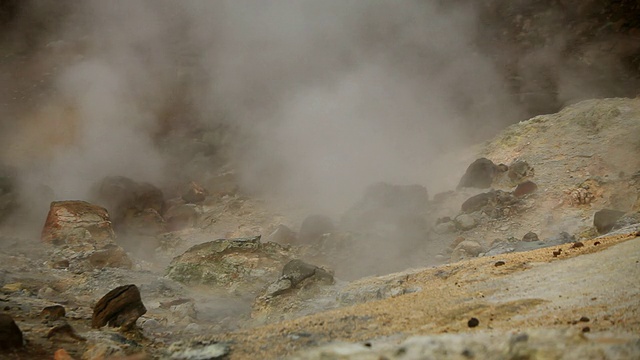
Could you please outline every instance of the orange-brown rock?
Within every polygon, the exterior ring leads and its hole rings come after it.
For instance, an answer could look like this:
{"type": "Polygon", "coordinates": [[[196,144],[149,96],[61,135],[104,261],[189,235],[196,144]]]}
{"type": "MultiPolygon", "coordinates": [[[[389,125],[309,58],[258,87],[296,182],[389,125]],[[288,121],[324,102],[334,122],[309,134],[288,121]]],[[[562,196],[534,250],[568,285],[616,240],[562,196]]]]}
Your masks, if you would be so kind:
{"type": "Polygon", "coordinates": [[[109,215],[105,208],[82,201],[57,201],[51,203],[50,209],[42,233],[42,240],[51,243],[55,245],[83,243],[88,241],[98,246],[102,245],[106,245],[113,242],[115,237],[109,215]]]}

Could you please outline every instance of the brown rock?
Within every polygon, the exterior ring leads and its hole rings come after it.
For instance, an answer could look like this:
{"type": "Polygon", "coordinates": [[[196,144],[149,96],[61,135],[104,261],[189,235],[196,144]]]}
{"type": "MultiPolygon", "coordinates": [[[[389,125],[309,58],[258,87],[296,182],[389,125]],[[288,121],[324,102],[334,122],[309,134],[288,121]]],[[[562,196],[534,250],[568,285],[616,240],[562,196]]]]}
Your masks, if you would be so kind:
{"type": "Polygon", "coordinates": [[[60,305],[55,305],[51,306],[48,306],[43,309],[40,314],[40,317],[44,318],[51,321],[54,321],[65,316],[66,312],[64,307],[60,305]]]}
{"type": "Polygon", "coordinates": [[[527,180],[527,181],[520,183],[516,188],[513,193],[514,196],[519,197],[533,193],[537,190],[537,186],[534,182],[527,180]]]}
{"type": "Polygon", "coordinates": [[[106,325],[113,327],[121,327],[124,329],[129,329],[133,327],[139,317],[146,313],[146,309],[141,300],[140,293],[136,285],[123,285],[112,290],[102,297],[95,306],[93,311],[92,324],[92,328],[100,328],[106,325]]]}
{"type": "Polygon", "coordinates": [[[527,177],[534,176],[534,168],[529,165],[526,161],[518,160],[509,165],[508,176],[512,181],[517,182],[527,177]]]}
{"type": "Polygon", "coordinates": [[[21,331],[11,316],[6,314],[0,314],[0,350],[7,350],[17,348],[23,347],[23,336],[21,331]]]}
{"type": "Polygon", "coordinates": [[[187,188],[182,194],[181,197],[185,202],[190,203],[197,204],[203,202],[208,194],[207,190],[202,187],[195,182],[191,182],[187,188]]]}
{"type": "Polygon", "coordinates": [[[42,240],[56,245],[69,244],[81,244],[88,242],[98,246],[103,246],[114,241],[115,237],[109,215],[105,208],[82,201],[57,201],[51,203],[50,209],[42,233],[42,240]]]}
{"type": "Polygon", "coordinates": [[[534,242],[539,241],[539,238],[537,234],[533,232],[529,232],[523,236],[522,241],[527,242],[534,242]]]}
{"type": "Polygon", "coordinates": [[[495,194],[492,192],[488,192],[486,193],[482,193],[471,197],[466,200],[461,206],[461,211],[465,213],[472,213],[480,210],[484,207],[490,204],[495,198],[495,194]]]}

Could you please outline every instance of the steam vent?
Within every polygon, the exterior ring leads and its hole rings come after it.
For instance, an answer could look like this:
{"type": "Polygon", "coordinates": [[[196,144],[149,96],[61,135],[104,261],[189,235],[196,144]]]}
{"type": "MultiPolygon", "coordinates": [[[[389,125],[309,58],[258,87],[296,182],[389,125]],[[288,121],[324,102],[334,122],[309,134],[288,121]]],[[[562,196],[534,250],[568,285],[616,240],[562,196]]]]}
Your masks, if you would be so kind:
{"type": "Polygon", "coordinates": [[[73,360],[334,359],[495,359],[596,360],[640,359],[640,5],[637,1],[553,0],[406,0],[402,1],[276,0],[200,1],[0,0],[0,339],[0,358],[73,360]]]}

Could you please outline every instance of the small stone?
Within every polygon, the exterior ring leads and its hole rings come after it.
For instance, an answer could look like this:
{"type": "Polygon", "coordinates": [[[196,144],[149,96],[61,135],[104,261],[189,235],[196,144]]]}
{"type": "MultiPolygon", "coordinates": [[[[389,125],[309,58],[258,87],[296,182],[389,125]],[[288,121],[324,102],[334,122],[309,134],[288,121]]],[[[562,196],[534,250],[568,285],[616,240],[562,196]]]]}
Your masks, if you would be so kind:
{"type": "Polygon", "coordinates": [[[562,251],[563,250],[559,249],[555,251],[553,251],[553,257],[556,257],[560,255],[562,251]]]}
{"type": "Polygon", "coordinates": [[[582,331],[583,333],[590,332],[590,330],[591,330],[589,326],[586,326],[582,328],[582,331]]]}
{"type": "Polygon", "coordinates": [[[517,197],[521,197],[530,194],[534,193],[537,189],[538,187],[534,182],[530,181],[526,181],[519,184],[518,185],[513,192],[513,195],[517,197]]]}
{"type": "Polygon", "coordinates": [[[100,328],[106,325],[113,327],[120,327],[127,329],[135,326],[136,320],[141,316],[146,313],[146,309],[142,303],[139,290],[136,285],[124,285],[112,290],[102,297],[95,306],[93,311],[92,324],[92,328],[100,328]]]}
{"type": "Polygon", "coordinates": [[[473,328],[478,326],[479,324],[479,320],[477,318],[473,317],[472,318],[468,320],[468,327],[473,328]]]}
{"type": "Polygon", "coordinates": [[[591,320],[587,317],[583,316],[579,319],[579,322],[588,322],[591,320]]]}
{"type": "Polygon", "coordinates": [[[517,182],[527,177],[534,176],[534,169],[526,161],[518,160],[509,165],[508,176],[512,181],[517,182]]]}
{"type": "Polygon", "coordinates": [[[578,241],[578,242],[573,243],[571,247],[572,248],[580,248],[584,246],[584,244],[583,243],[578,241]]]}
{"type": "Polygon", "coordinates": [[[7,350],[17,348],[23,347],[23,336],[21,331],[11,316],[6,314],[0,314],[0,350],[7,350]]]}
{"type": "Polygon", "coordinates": [[[535,242],[539,241],[538,235],[536,233],[532,232],[529,232],[523,236],[522,241],[527,242],[535,242]]]}
{"type": "Polygon", "coordinates": [[[185,344],[182,342],[173,343],[167,348],[168,358],[175,360],[197,360],[208,359],[206,360],[221,359],[231,352],[229,346],[223,343],[203,341],[200,341],[189,344],[185,344]]]}
{"type": "Polygon", "coordinates": [[[505,265],[507,263],[504,261],[500,260],[496,262],[495,261],[494,266],[496,266],[497,267],[505,265]]]}
{"type": "Polygon", "coordinates": [[[63,306],[59,305],[54,305],[52,306],[48,306],[43,309],[40,314],[40,318],[41,317],[50,321],[54,321],[59,319],[60,318],[65,317],[66,313],[65,309],[63,306]]]}

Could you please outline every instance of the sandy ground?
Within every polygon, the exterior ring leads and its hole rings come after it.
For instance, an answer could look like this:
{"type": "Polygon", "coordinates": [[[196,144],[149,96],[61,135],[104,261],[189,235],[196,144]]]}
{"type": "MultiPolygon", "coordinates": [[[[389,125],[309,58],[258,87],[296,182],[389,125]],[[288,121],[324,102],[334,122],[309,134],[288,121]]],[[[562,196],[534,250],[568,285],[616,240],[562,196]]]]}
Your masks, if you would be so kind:
{"type": "Polygon", "coordinates": [[[302,349],[335,341],[370,343],[373,347],[400,341],[414,335],[500,330],[513,332],[535,328],[589,328],[591,334],[607,332],[615,338],[616,334],[640,333],[640,287],[636,286],[640,273],[640,241],[637,230],[626,234],[604,237],[583,242],[583,246],[574,248],[572,244],[526,252],[481,258],[410,272],[404,276],[407,285],[419,286],[422,291],[317,314],[293,320],[215,337],[215,340],[232,343],[231,359],[282,358],[302,349]],[[479,326],[469,329],[468,322],[473,316],[479,320],[479,326]],[[553,252],[562,249],[561,255],[554,257],[553,252]],[[503,266],[495,266],[497,261],[505,261],[503,266]]]}

